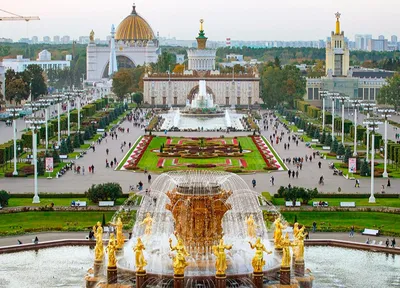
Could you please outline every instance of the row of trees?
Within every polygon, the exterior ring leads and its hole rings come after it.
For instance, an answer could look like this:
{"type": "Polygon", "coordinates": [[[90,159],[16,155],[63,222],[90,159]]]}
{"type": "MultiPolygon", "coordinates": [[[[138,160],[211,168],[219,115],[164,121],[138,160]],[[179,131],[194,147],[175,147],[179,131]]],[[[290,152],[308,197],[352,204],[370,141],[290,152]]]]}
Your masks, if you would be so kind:
{"type": "Polygon", "coordinates": [[[302,204],[307,205],[309,201],[318,196],[318,192],[317,188],[312,189],[308,189],[301,187],[288,187],[280,186],[280,187],[277,192],[277,197],[281,198],[285,198],[286,201],[292,201],[295,205],[295,202],[299,199],[301,199],[302,204]]]}

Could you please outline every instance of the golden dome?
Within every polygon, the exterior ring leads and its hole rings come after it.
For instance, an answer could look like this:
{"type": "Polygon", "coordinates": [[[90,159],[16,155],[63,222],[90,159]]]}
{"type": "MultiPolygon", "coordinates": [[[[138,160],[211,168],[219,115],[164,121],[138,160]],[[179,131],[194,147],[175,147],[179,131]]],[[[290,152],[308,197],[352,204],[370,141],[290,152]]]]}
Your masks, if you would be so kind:
{"type": "Polygon", "coordinates": [[[119,25],[116,31],[115,39],[118,40],[128,41],[135,40],[151,40],[155,39],[153,31],[149,24],[140,16],[137,13],[134,4],[133,8],[132,13],[125,18],[119,25]]]}

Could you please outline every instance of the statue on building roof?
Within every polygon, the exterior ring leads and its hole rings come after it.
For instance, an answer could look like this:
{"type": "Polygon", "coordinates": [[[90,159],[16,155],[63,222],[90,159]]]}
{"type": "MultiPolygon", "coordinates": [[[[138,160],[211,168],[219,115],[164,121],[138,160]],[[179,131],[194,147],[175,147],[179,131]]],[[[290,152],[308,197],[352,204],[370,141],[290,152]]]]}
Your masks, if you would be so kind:
{"type": "Polygon", "coordinates": [[[90,35],[90,42],[94,42],[94,36],[95,34],[93,30],[91,30],[90,35]]]}

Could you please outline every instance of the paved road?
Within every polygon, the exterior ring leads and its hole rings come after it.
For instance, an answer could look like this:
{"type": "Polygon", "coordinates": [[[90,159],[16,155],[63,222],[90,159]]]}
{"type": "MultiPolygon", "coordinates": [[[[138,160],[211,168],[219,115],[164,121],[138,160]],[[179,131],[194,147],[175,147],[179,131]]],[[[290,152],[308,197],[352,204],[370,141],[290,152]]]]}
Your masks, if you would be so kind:
{"type": "MultiPolygon", "coordinates": [[[[144,134],[143,130],[133,127],[132,123],[126,121],[120,125],[125,128],[130,128],[130,133],[124,133],[118,132],[118,140],[107,137],[100,145],[96,145],[96,151],[89,150],[87,154],[83,158],[76,160],[76,164],[85,167],[85,175],[81,175],[73,174],[70,170],[62,177],[58,179],[39,179],[39,192],[67,193],[71,192],[78,193],[82,193],[88,189],[92,184],[97,184],[112,181],[120,183],[124,191],[128,191],[129,185],[133,185],[141,181],[147,186],[147,175],[141,172],[137,173],[130,171],[115,171],[109,168],[105,168],[105,162],[107,158],[110,161],[116,158],[118,162],[122,159],[127,151],[127,146],[122,153],[119,147],[123,141],[134,143],[138,137],[144,134]],[[95,167],[95,174],[89,174],[87,167],[93,164],[95,167]],[[107,148],[110,150],[108,157],[105,152],[107,148]]],[[[309,188],[317,187],[321,192],[337,192],[339,186],[344,193],[370,193],[370,179],[361,179],[361,188],[354,188],[354,180],[347,180],[340,176],[332,176],[333,172],[328,168],[329,160],[315,159],[311,162],[304,162],[298,178],[288,178],[287,171],[278,171],[270,173],[247,174],[241,176],[250,186],[252,179],[256,179],[257,183],[255,190],[261,192],[266,190],[274,194],[281,185],[303,186],[309,188]],[[325,179],[325,186],[319,186],[317,182],[322,174],[325,179]],[[269,179],[272,174],[275,179],[275,186],[271,187],[269,179]],[[322,162],[322,168],[318,169],[318,161],[322,162]]],[[[33,193],[33,179],[20,179],[4,178],[0,180],[1,188],[14,193],[33,193]]],[[[282,158],[291,157],[305,157],[306,154],[311,155],[313,150],[306,147],[301,141],[297,147],[292,141],[289,150],[285,150],[283,146],[285,142],[287,143],[287,133],[284,137],[285,141],[273,146],[282,158]]],[[[219,136],[223,134],[227,136],[242,135],[248,135],[248,133],[241,133],[237,134],[233,133],[227,134],[220,132],[204,132],[200,133],[186,132],[175,132],[168,135],[191,136],[219,136]]],[[[400,186],[400,178],[391,180],[392,188],[387,189],[387,192],[394,193],[400,193],[396,187],[400,186]]],[[[387,179],[375,179],[375,192],[380,192],[380,188],[382,184],[387,184],[387,179]]],[[[262,131],[262,134],[268,139],[272,133],[271,129],[270,131],[262,131]]],[[[294,165],[289,165],[289,169],[295,169],[294,165]]],[[[154,180],[157,175],[153,175],[154,180]]]]}
{"type": "MultiPolygon", "coordinates": [[[[34,239],[36,235],[41,242],[48,241],[67,239],[85,239],[89,232],[42,232],[44,233],[28,234],[16,236],[2,237],[0,239],[0,246],[6,246],[17,245],[19,240],[23,243],[32,243],[32,239],[34,239]]],[[[317,232],[315,233],[310,232],[310,239],[329,239],[342,240],[356,242],[361,243],[365,243],[367,239],[375,240],[378,244],[381,240],[384,244],[387,238],[388,237],[382,236],[372,236],[368,237],[357,233],[353,237],[349,237],[349,233],[329,232],[317,232]]],[[[272,233],[269,233],[269,238],[272,239],[273,237],[272,233]]],[[[105,234],[105,239],[109,238],[105,234]]],[[[127,238],[128,234],[129,233],[125,233],[127,238]]]]}

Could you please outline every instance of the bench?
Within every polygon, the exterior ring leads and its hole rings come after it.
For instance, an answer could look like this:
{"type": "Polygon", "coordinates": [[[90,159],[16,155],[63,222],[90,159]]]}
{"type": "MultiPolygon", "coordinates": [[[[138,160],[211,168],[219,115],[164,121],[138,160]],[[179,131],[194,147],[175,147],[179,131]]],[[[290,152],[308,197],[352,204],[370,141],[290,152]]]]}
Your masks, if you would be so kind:
{"type": "Polygon", "coordinates": [[[323,145],[322,150],[329,150],[332,148],[329,146],[324,146],[323,145]]]}
{"type": "Polygon", "coordinates": [[[362,235],[366,235],[377,236],[379,235],[379,230],[372,229],[368,229],[366,227],[362,233],[362,235]]]}
{"type": "MultiPolygon", "coordinates": [[[[286,201],[285,204],[286,207],[293,207],[293,201],[286,201]]],[[[296,201],[296,205],[294,206],[299,207],[301,206],[301,205],[300,201],[296,201]]]]}
{"type": "Polygon", "coordinates": [[[344,157],[344,155],[337,155],[336,158],[338,160],[342,160],[344,157]]]}
{"type": "Polygon", "coordinates": [[[98,206],[101,207],[110,207],[114,206],[114,201],[99,201],[98,206]]]}
{"type": "Polygon", "coordinates": [[[298,131],[296,132],[300,133],[304,133],[304,130],[302,129],[298,129],[298,131]]]}
{"type": "Polygon", "coordinates": [[[314,143],[318,143],[319,141],[319,139],[312,139],[311,142],[314,143]]]}
{"type": "Polygon", "coordinates": [[[68,159],[68,155],[59,155],[59,158],[62,159],[68,159]]]}
{"type": "Polygon", "coordinates": [[[71,203],[71,207],[85,207],[87,206],[87,202],[85,201],[72,201],[71,203]]]}
{"type": "Polygon", "coordinates": [[[105,131],[105,129],[99,129],[101,128],[97,129],[97,133],[104,133],[105,131]]]}
{"type": "Polygon", "coordinates": [[[340,202],[340,207],[355,208],[356,206],[355,202],[340,202]]]}
{"type": "Polygon", "coordinates": [[[327,204],[329,203],[324,201],[323,204],[320,205],[320,202],[313,202],[313,207],[328,207],[329,205],[327,204]]]}

